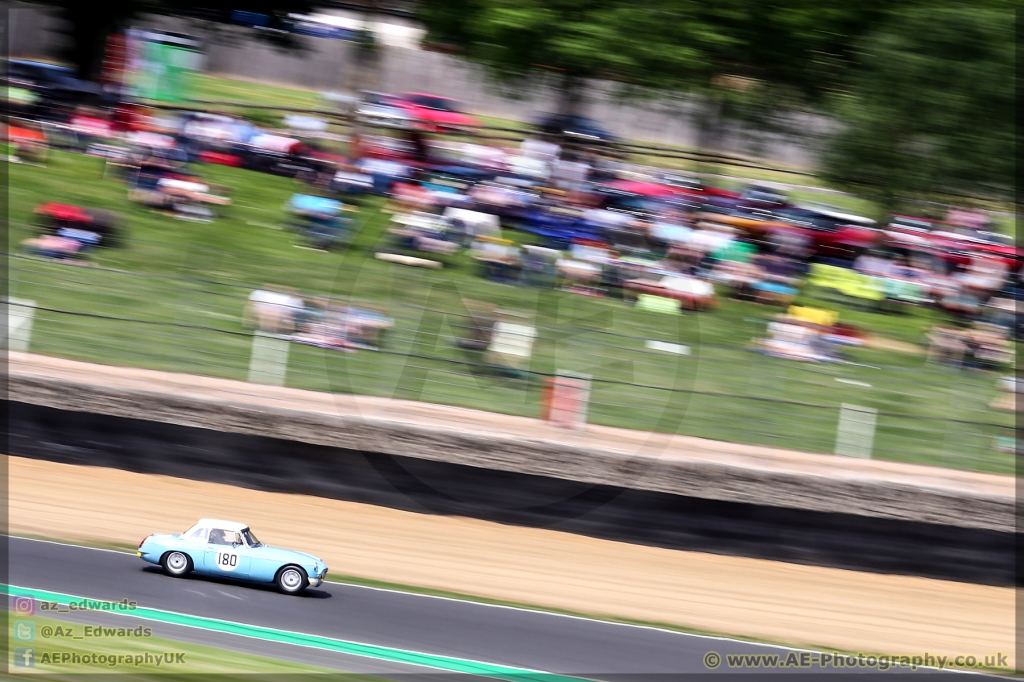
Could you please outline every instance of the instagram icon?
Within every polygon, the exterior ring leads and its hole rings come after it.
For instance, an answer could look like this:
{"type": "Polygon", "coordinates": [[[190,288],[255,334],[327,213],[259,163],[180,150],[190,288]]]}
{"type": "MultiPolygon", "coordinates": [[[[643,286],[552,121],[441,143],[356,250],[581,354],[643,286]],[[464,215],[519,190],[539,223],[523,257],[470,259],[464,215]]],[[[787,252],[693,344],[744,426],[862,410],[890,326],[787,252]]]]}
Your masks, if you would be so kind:
{"type": "Polygon", "coordinates": [[[35,600],[30,597],[15,597],[14,602],[14,610],[15,614],[23,616],[34,614],[35,606],[35,600]]]}

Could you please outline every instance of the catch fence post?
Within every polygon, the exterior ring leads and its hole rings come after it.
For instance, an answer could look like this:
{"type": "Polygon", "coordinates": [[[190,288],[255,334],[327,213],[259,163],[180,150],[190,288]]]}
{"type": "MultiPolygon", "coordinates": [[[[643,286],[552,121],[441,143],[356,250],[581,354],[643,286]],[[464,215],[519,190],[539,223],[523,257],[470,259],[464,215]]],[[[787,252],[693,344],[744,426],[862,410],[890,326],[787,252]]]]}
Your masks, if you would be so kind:
{"type": "Polygon", "coordinates": [[[249,382],[279,386],[283,386],[286,378],[290,342],[287,337],[258,330],[253,334],[252,351],[248,378],[249,382]]]}
{"type": "Polygon", "coordinates": [[[841,407],[837,430],[835,453],[837,455],[871,459],[877,418],[877,409],[843,403],[841,407]]]}
{"type": "Polygon", "coordinates": [[[551,382],[549,391],[546,395],[545,416],[546,420],[557,426],[574,429],[582,429],[586,423],[591,390],[591,376],[567,371],[558,371],[555,378],[551,382]]]}
{"type": "Polygon", "coordinates": [[[7,324],[5,342],[6,350],[18,352],[28,352],[30,344],[32,328],[36,306],[35,301],[12,298],[6,298],[7,324]]]}

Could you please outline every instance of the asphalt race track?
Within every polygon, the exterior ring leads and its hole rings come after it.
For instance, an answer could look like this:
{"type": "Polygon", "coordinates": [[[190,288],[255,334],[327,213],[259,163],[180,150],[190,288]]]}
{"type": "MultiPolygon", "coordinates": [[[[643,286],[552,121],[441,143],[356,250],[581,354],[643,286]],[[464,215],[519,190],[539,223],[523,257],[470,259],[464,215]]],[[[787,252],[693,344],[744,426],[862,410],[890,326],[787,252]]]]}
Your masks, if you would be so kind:
{"type": "MultiPolygon", "coordinates": [[[[268,588],[199,577],[175,579],[130,554],[11,537],[9,541],[9,583],[13,586],[107,601],[134,600],[142,607],[384,647],[584,678],[619,681],[653,675],[709,673],[702,660],[707,652],[769,654],[790,652],[784,648],[536,612],[329,582],[298,597],[286,596],[268,588]]],[[[424,672],[426,668],[358,656],[345,656],[287,644],[268,645],[251,639],[188,627],[154,626],[154,636],[195,642],[336,669],[395,677],[424,672]]],[[[731,673],[724,664],[714,672],[731,673]]],[[[124,617],[103,613],[106,620],[124,617]]],[[[819,667],[805,672],[826,672],[819,667]]],[[[777,670],[785,675],[796,670],[777,670]]],[[[910,671],[896,668],[889,673],[910,671]]]]}

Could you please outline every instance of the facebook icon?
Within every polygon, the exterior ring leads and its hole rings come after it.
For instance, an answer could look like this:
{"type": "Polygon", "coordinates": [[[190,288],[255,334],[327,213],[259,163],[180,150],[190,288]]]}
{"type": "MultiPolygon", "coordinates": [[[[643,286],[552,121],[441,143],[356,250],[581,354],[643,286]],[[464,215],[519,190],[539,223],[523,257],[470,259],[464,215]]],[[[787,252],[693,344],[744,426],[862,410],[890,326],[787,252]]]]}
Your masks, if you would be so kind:
{"type": "Polygon", "coordinates": [[[14,658],[14,663],[15,667],[34,667],[35,660],[34,657],[34,647],[16,647],[13,652],[14,658]]]}

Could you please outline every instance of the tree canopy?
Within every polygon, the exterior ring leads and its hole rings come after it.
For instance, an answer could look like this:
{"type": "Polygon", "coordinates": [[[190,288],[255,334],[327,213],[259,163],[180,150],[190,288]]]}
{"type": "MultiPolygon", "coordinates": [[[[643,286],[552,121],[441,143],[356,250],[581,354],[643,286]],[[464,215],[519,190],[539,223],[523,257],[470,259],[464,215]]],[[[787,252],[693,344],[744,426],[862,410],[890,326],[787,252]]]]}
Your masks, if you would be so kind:
{"type": "Polygon", "coordinates": [[[941,193],[999,198],[1010,197],[1014,171],[1014,118],[1015,70],[1014,17],[1010,8],[966,6],[917,7],[901,13],[862,44],[861,67],[853,78],[850,90],[836,97],[833,109],[843,128],[831,137],[825,159],[827,174],[835,183],[873,197],[889,209],[895,207],[902,198],[929,198],[941,193]]]}
{"type": "Polygon", "coordinates": [[[648,0],[642,11],[630,0],[424,0],[419,12],[428,29],[428,39],[454,47],[460,54],[480,64],[500,80],[517,81],[546,68],[561,76],[565,105],[570,107],[577,88],[584,79],[605,78],[625,84],[660,87],[694,76],[705,68],[705,53],[729,38],[716,25],[707,21],[697,4],[660,0],[648,0]]]}
{"type": "MultiPolygon", "coordinates": [[[[558,74],[562,113],[577,113],[587,79],[603,79],[618,84],[622,93],[682,92],[702,104],[702,129],[719,130],[728,119],[743,119],[765,130],[788,109],[830,112],[841,124],[826,143],[826,174],[838,185],[867,193],[891,208],[899,197],[920,197],[933,192],[1008,196],[1013,170],[1014,13],[1018,0],[860,0],[720,0],[710,3],[699,0],[419,0],[417,12],[428,29],[428,41],[443,45],[482,66],[497,79],[519,85],[539,73],[558,74]]],[[[93,5],[79,0],[39,0],[59,8],[70,25],[72,44],[68,56],[86,78],[98,74],[107,35],[142,13],[173,13],[226,22],[233,9],[279,17],[312,9],[312,0],[111,0],[93,5]]],[[[286,43],[292,38],[285,32],[261,31],[259,37],[286,43]]]]}
{"type": "Polygon", "coordinates": [[[598,78],[613,82],[620,95],[646,97],[685,93],[697,129],[699,147],[714,148],[731,121],[741,122],[743,129],[794,135],[804,132],[789,114],[817,106],[833,92],[847,87],[858,41],[882,24],[895,9],[923,0],[862,0],[854,4],[843,0],[720,0],[710,3],[699,0],[420,0],[419,13],[428,30],[428,39],[480,64],[497,80],[521,86],[545,68],[559,74],[560,108],[567,114],[579,108],[586,79],[598,78]]]}
{"type": "Polygon", "coordinates": [[[502,79],[519,79],[543,67],[556,69],[569,78],[605,78],[624,84],[683,90],[733,89],[737,82],[753,82],[785,87],[809,102],[820,99],[819,94],[840,86],[846,77],[855,43],[880,23],[899,2],[865,0],[861,2],[788,0],[765,3],[758,0],[718,0],[712,4],[695,0],[421,0],[420,11],[431,41],[447,44],[502,79]]]}

